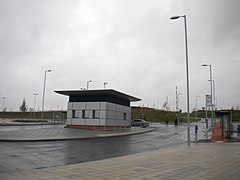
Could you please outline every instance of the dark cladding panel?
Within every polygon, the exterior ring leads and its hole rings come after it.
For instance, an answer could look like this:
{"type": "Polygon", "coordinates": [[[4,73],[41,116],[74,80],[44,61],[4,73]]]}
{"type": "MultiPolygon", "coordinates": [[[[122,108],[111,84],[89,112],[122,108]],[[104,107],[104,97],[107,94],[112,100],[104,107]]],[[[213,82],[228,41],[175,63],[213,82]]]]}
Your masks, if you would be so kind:
{"type": "Polygon", "coordinates": [[[102,96],[93,95],[89,96],[70,96],[69,98],[69,102],[109,102],[117,104],[126,106],[130,107],[130,101],[123,99],[111,96],[102,96]]]}
{"type": "Polygon", "coordinates": [[[60,94],[69,96],[69,102],[109,102],[126,106],[129,106],[130,108],[130,102],[135,102],[141,100],[141,99],[125,94],[111,89],[105,89],[101,90],[77,90],[59,91],[55,91],[55,92],[60,94]]]}

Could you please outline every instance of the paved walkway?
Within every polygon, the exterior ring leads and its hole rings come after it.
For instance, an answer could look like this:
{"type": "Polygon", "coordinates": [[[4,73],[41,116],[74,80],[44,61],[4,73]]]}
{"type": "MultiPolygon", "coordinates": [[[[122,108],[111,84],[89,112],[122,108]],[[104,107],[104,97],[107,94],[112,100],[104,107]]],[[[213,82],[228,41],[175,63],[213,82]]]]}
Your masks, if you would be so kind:
{"type": "Polygon", "coordinates": [[[185,144],[174,147],[161,149],[153,151],[141,153],[115,158],[91,162],[77,164],[29,171],[24,171],[0,174],[0,180],[12,180],[16,179],[21,180],[41,180],[45,179],[58,180],[69,180],[67,179],[76,180],[104,180],[108,179],[110,180],[114,179],[123,180],[129,179],[134,180],[142,180],[177,179],[175,180],[182,179],[186,180],[191,179],[206,179],[219,180],[223,179],[240,180],[240,150],[239,152],[240,143],[200,143],[196,144],[192,144],[188,146],[185,144]]]}
{"type": "MultiPolygon", "coordinates": [[[[136,180],[145,180],[174,179],[223,179],[240,180],[240,143],[200,143],[196,144],[192,143],[189,147],[185,144],[167,148],[120,157],[96,161],[77,164],[27,171],[0,173],[0,180],[33,180],[31,179],[38,180],[48,179],[55,180],[82,180],[96,180],[116,179],[123,180],[127,179],[136,180]]],[[[93,138],[134,134],[135,133],[140,133],[134,128],[124,131],[119,132],[107,131],[86,131],[82,130],[61,128],[54,128],[26,129],[7,131],[0,131],[0,140],[13,141],[20,141],[57,140],[72,139],[93,138]]],[[[142,129],[141,133],[152,129],[142,129]]]]}
{"type": "Polygon", "coordinates": [[[45,141],[62,140],[66,140],[87,139],[92,138],[107,137],[122,136],[135,134],[142,133],[154,130],[154,128],[142,128],[138,127],[134,128],[128,128],[116,129],[112,131],[108,130],[104,131],[105,130],[96,130],[96,131],[77,129],[67,128],[63,128],[63,126],[54,125],[50,127],[42,126],[40,125],[36,128],[28,129],[24,128],[24,127],[17,130],[4,131],[0,131],[0,141],[45,141]]]}

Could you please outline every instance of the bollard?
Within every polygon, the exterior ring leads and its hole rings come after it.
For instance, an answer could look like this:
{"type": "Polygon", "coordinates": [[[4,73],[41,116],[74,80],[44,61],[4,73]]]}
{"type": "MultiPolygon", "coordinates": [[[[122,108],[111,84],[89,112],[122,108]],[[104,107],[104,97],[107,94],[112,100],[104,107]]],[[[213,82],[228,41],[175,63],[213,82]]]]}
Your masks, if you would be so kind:
{"type": "Polygon", "coordinates": [[[237,136],[240,137],[240,124],[238,124],[237,127],[237,136]]]}
{"type": "Polygon", "coordinates": [[[198,129],[198,125],[195,125],[195,143],[197,143],[197,135],[198,129]]]}
{"type": "Polygon", "coordinates": [[[207,118],[205,119],[206,125],[206,141],[208,141],[208,119],[207,118]]]}

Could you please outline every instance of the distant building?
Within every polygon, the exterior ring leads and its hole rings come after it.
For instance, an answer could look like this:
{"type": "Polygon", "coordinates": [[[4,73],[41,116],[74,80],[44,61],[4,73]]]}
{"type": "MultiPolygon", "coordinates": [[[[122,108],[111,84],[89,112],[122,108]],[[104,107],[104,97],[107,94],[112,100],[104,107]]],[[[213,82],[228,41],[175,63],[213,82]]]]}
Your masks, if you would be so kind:
{"type": "Polygon", "coordinates": [[[67,113],[67,123],[66,127],[72,128],[91,129],[111,129],[117,127],[131,127],[131,113],[130,102],[140,101],[141,99],[132,96],[110,89],[104,89],[102,90],[77,90],[59,91],[55,91],[56,93],[69,96],[69,99],[67,113]]]}

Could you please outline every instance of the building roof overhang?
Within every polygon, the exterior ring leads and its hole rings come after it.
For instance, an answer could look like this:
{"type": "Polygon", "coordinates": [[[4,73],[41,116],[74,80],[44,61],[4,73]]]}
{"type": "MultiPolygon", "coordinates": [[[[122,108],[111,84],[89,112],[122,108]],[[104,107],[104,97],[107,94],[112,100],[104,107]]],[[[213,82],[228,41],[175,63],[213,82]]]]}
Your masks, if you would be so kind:
{"type": "Polygon", "coordinates": [[[134,102],[142,100],[140,99],[123,93],[112,89],[102,89],[100,90],[57,90],[53,92],[55,92],[62,95],[66,95],[70,97],[71,96],[88,97],[105,96],[109,97],[113,97],[125,100],[130,102],[134,102]]]}

